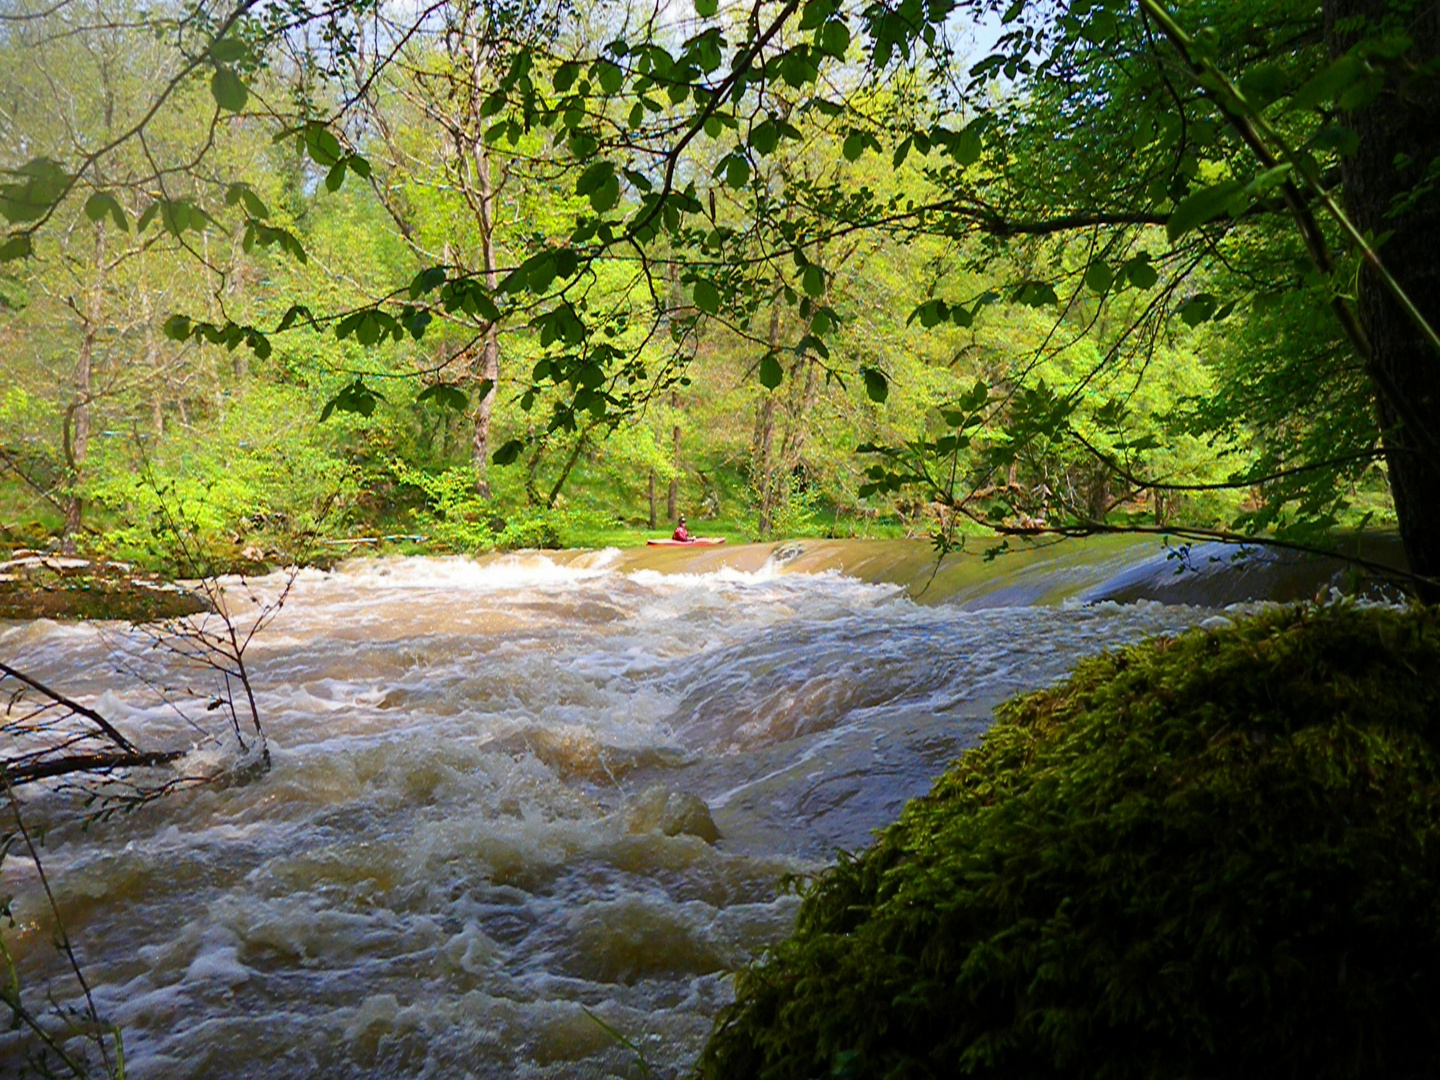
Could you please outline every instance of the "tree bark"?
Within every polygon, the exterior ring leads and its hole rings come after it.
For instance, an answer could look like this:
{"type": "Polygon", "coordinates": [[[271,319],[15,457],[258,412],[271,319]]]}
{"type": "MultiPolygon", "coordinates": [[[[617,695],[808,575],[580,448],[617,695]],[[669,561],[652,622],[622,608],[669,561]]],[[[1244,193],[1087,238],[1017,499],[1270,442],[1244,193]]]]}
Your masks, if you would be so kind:
{"type": "MultiPolygon", "coordinates": [[[[1440,57],[1440,13],[1433,4],[1420,5],[1387,0],[1325,0],[1324,11],[1330,48],[1337,56],[1353,44],[1350,19],[1366,19],[1362,34],[1373,34],[1388,17],[1414,41],[1410,51],[1387,71],[1382,93],[1365,107],[1344,117],[1359,138],[1359,150],[1341,164],[1345,201],[1356,226],[1374,236],[1391,233],[1379,250],[1384,264],[1432,326],[1440,324],[1440,200],[1433,191],[1397,215],[1391,209],[1421,181],[1430,164],[1440,158],[1440,79],[1433,70],[1440,57]]],[[[1359,315],[1371,345],[1371,380],[1392,384],[1430,434],[1440,433],[1440,355],[1367,266],[1360,276],[1359,315]]],[[[1440,583],[1440,472],[1419,446],[1415,432],[1404,427],[1387,395],[1376,392],[1377,407],[1384,434],[1387,467],[1402,539],[1412,572],[1440,583]]],[[[1439,583],[1422,590],[1423,600],[1440,602],[1439,583]]]]}
{"type": "Polygon", "coordinates": [[[104,226],[97,223],[95,229],[94,254],[95,276],[85,294],[81,337],[74,376],[74,397],[66,413],[64,424],[64,449],[69,478],[69,488],[65,502],[65,520],[61,536],[62,550],[69,555],[74,553],[76,536],[82,527],[84,502],[81,492],[91,430],[94,350],[103,311],[105,240],[104,226]]]}
{"type": "MultiPolygon", "coordinates": [[[[489,155],[484,136],[484,124],[480,120],[485,66],[477,36],[472,46],[473,112],[475,119],[472,148],[476,188],[478,195],[478,219],[482,264],[487,289],[493,296],[498,286],[498,273],[494,243],[494,188],[489,155]]],[[[484,328],[479,367],[480,392],[475,408],[472,443],[472,464],[476,478],[476,493],[485,499],[491,497],[491,488],[487,478],[489,461],[490,428],[499,372],[498,326],[490,321],[484,328]]]]}
{"type": "MultiPolygon", "coordinates": [[[[679,424],[675,423],[672,428],[672,462],[678,471],[670,480],[667,492],[667,517],[673,523],[678,519],[679,509],[679,473],[682,443],[682,430],[679,424]]],[[[678,410],[680,406],[680,399],[679,394],[675,392],[672,396],[671,405],[678,410]]]]}
{"type": "MultiPolygon", "coordinates": [[[[775,505],[773,488],[774,472],[773,454],[775,391],[764,388],[757,412],[756,427],[752,442],[752,465],[756,490],[760,498],[759,517],[757,524],[758,539],[766,539],[772,530],[775,505]]],[[[780,299],[778,295],[773,301],[767,338],[769,348],[772,353],[778,345],[780,326],[780,299]]]]}

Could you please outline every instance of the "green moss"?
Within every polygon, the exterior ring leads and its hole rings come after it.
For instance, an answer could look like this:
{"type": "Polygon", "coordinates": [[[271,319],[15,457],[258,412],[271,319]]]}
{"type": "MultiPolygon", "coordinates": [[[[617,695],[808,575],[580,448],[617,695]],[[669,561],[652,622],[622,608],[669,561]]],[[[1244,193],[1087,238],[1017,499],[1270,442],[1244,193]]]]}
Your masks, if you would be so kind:
{"type": "Polygon", "coordinates": [[[794,937],[739,978],[736,1003],[723,1016],[698,1068],[704,1078],[920,1077],[1413,1077],[1440,1075],[1440,730],[1440,612],[1314,607],[1279,611],[1218,632],[1195,631],[1086,661],[1063,685],[1008,702],[982,746],[964,757],[862,855],[844,859],[808,890],[794,937]]]}

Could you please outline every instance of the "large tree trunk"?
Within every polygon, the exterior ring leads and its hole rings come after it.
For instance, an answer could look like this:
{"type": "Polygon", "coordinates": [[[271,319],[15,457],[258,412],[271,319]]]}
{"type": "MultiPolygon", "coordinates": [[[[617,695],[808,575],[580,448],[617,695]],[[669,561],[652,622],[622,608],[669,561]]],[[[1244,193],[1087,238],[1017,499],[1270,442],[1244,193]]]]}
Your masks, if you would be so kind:
{"type": "MultiPolygon", "coordinates": [[[[1335,29],[1358,15],[1371,21],[1363,33],[1372,33],[1392,9],[1409,8],[1402,25],[1415,44],[1402,62],[1391,67],[1382,94],[1368,106],[1349,115],[1346,122],[1359,136],[1359,151],[1341,165],[1345,199],[1356,226],[1373,235],[1392,233],[1379,251],[1383,262],[1432,326],[1440,326],[1440,199],[1432,191],[1396,217],[1390,214],[1396,200],[1418,185],[1430,164],[1440,158],[1440,77],[1432,73],[1440,55],[1440,13],[1434,5],[1399,4],[1384,0],[1325,0],[1324,9],[1331,50],[1340,54],[1354,41],[1335,29]],[[1396,168],[1398,154],[1410,159],[1408,167],[1396,168]],[[1429,75],[1417,74],[1426,64],[1433,66],[1429,75]]],[[[1370,367],[1378,388],[1388,383],[1389,391],[1377,393],[1379,415],[1384,428],[1387,467],[1402,538],[1412,572],[1440,581],[1440,470],[1415,435],[1400,424],[1393,400],[1398,395],[1413,411],[1411,422],[1422,424],[1432,438],[1440,435],[1440,355],[1374,274],[1368,270],[1360,278],[1359,313],[1371,347],[1370,367]]],[[[1424,590],[1426,601],[1440,602],[1440,585],[1424,590]]]]}

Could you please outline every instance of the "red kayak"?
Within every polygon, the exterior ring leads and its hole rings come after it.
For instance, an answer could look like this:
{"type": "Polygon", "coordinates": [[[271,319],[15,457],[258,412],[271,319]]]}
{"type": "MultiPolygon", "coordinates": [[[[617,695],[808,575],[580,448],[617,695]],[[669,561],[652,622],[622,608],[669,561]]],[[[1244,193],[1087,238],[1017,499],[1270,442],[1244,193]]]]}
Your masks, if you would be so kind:
{"type": "Polygon", "coordinates": [[[689,540],[682,541],[671,538],[647,540],[647,546],[679,547],[698,546],[714,546],[726,543],[724,537],[696,537],[689,540]]]}

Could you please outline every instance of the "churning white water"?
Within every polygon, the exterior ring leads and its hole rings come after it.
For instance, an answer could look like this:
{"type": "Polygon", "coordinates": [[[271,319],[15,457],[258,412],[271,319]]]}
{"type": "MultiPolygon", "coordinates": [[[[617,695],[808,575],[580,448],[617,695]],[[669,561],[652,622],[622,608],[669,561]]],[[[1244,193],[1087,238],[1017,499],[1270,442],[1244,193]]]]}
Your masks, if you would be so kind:
{"type": "MultiPolygon", "coordinates": [[[[1086,653],[1199,621],[1207,612],[1158,604],[999,608],[918,607],[899,588],[780,568],[666,574],[629,569],[613,551],[574,558],[392,559],[301,573],[280,617],[250,653],[274,768],[252,785],[185,791],[86,830],[62,826],[49,834],[44,861],[102,1015],[122,1029],[130,1077],[295,1078],[669,1076],[684,1073],[730,991],[727,975],[787,932],[797,906],[780,879],[816,871],[840,848],[856,848],[984,731],[997,700],[1055,680],[1086,653]]],[[[3,657],[89,703],[148,744],[183,745],[189,730],[151,691],[116,676],[114,656],[134,630],[37,622],[0,628],[3,657]]],[[[16,927],[4,935],[29,986],[48,978],[70,996],[32,863],[10,857],[0,893],[15,893],[16,927]]],[[[22,1037],[0,1034],[0,1072],[18,1062],[22,1037]]]]}

